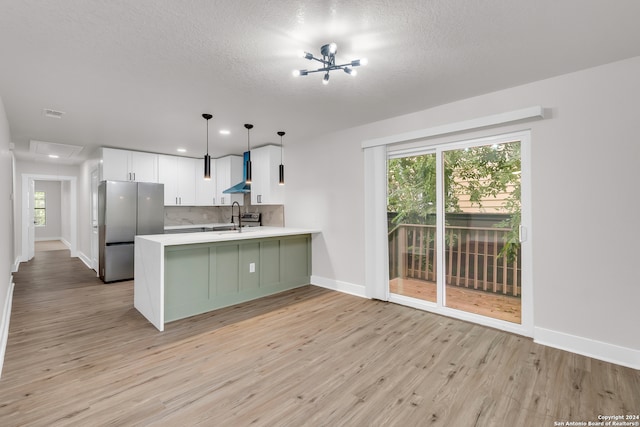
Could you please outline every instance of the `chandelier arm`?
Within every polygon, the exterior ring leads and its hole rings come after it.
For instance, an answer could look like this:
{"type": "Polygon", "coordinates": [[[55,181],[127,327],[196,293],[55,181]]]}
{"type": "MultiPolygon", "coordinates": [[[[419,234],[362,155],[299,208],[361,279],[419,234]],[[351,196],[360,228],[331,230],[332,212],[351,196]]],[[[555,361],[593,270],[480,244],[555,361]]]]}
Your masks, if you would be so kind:
{"type": "Polygon", "coordinates": [[[332,70],[329,68],[319,68],[321,69],[311,70],[307,70],[307,72],[308,74],[320,72],[326,72],[332,70]]]}
{"type": "Polygon", "coordinates": [[[322,59],[316,58],[317,57],[313,57],[310,59],[320,62],[325,65],[329,65],[330,64],[329,62],[322,59]]]}

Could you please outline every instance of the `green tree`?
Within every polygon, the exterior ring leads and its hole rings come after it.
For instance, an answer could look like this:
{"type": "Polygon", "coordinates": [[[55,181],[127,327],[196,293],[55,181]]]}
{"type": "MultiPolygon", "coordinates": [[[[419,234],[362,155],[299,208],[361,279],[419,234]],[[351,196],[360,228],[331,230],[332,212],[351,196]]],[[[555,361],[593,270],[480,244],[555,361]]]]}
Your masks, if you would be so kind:
{"type": "MultiPolygon", "coordinates": [[[[495,145],[491,145],[446,151],[443,156],[445,212],[450,213],[460,212],[459,195],[468,194],[472,204],[482,207],[482,201],[506,192],[510,195],[504,202],[502,210],[509,217],[495,225],[501,228],[508,228],[503,251],[511,257],[515,256],[519,244],[518,237],[518,228],[520,224],[520,172],[521,168],[520,155],[520,141],[495,145]]],[[[393,220],[394,224],[408,223],[419,224],[433,224],[436,210],[436,154],[424,155],[391,159],[388,163],[388,211],[396,214],[393,220]]]]}

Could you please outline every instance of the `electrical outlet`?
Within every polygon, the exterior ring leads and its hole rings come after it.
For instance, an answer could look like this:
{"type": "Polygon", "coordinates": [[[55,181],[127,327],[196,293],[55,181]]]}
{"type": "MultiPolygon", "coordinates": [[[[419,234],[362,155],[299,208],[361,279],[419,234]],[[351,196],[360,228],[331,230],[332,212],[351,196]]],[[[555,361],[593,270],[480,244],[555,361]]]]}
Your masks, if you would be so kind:
{"type": "Polygon", "coordinates": [[[249,271],[250,273],[254,273],[255,271],[255,263],[250,263],[249,266],[249,271]]]}

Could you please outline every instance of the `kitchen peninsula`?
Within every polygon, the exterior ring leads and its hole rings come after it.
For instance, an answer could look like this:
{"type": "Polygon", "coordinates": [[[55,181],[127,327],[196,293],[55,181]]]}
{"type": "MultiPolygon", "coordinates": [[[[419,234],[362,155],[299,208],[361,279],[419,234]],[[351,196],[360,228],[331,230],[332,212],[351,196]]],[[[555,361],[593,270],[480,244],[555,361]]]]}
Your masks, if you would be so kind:
{"type": "Polygon", "coordinates": [[[150,321],[158,330],[163,331],[165,322],[188,317],[309,284],[311,272],[311,236],[321,231],[317,230],[277,227],[254,227],[236,231],[217,231],[139,236],[135,237],[134,307],[150,321]]]}

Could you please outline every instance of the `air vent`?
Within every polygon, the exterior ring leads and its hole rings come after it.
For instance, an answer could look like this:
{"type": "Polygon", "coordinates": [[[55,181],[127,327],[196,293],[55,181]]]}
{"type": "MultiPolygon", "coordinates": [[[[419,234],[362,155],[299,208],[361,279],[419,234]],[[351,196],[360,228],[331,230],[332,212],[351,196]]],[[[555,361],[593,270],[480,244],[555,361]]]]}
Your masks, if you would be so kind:
{"type": "Polygon", "coordinates": [[[45,109],[44,108],[43,113],[45,117],[54,118],[60,119],[65,114],[64,112],[51,109],[45,109]]]}

